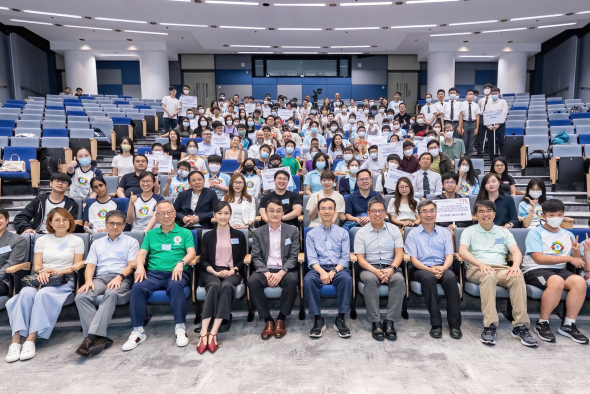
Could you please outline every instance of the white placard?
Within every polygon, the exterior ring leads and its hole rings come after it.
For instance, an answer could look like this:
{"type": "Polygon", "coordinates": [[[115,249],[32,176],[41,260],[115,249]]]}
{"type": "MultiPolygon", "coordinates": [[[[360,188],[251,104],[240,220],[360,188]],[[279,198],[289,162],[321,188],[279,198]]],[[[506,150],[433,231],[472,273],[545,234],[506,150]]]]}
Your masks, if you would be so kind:
{"type": "Polygon", "coordinates": [[[388,142],[388,136],[386,135],[380,135],[382,136],[376,135],[370,135],[366,137],[370,145],[378,145],[387,144],[388,142]]]}
{"type": "Polygon", "coordinates": [[[357,121],[361,120],[365,118],[365,114],[364,111],[356,111],[355,114],[356,118],[356,122],[357,121]]]}
{"type": "Polygon", "coordinates": [[[271,108],[270,107],[268,108],[262,107],[262,117],[265,118],[269,116],[271,112],[271,108]]]}
{"type": "Polygon", "coordinates": [[[422,153],[428,152],[427,147],[428,140],[425,137],[423,140],[417,143],[417,157],[419,158],[422,153]]]}
{"type": "Polygon", "coordinates": [[[281,119],[285,121],[292,117],[293,117],[293,110],[291,109],[279,109],[277,114],[281,119]]]}
{"type": "Polygon", "coordinates": [[[182,107],[184,110],[189,109],[196,108],[198,107],[197,100],[198,102],[197,97],[193,96],[181,96],[181,103],[182,107]]]}
{"type": "Polygon", "coordinates": [[[415,183],[415,175],[402,171],[394,169],[390,167],[385,175],[385,179],[384,184],[385,188],[392,190],[395,190],[397,182],[400,178],[405,177],[409,178],[413,186],[415,183]]]}
{"type": "Polygon", "coordinates": [[[160,174],[161,173],[170,173],[174,169],[172,163],[172,156],[166,155],[157,155],[147,154],[146,156],[148,160],[148,165],[146,171],[151,172],[154,165],[156,163],[160,174]]]}
{"type": "Polygon", "coordinates": [[[445,222],[468,221],[472,220],[471,210],[468,198],[461,198],[459,199],[437,199],[433,200],[437,207],[437,215],[436,222],[445,222]]]}
{"type": "MultiPolygon", "coordinates": [[[[274,174],[280,170],[285,170],[291,175],[291,171],[290,167],[282,167],[278,168],[274,168],[263,170],[261,171],[262,185],[264,190],[274,190],[275,188],[274,174]]],[[[289,181],[288,187],[294,186],[294,182],[292,176],[290,176],[289,181]]]]}
{"type": "Polygon", "coordinates": [[[484,114],[484,125],[503,124],[505,121],[503,110],[491,110],[489,111],[485,111],[484,114]]]}
{"type": "Polygon", "coordinates": [[[390,143],[383,144],[378,146],[378,152],[379,162],[386,163],[388,155],[393,154],[397,154],[402,160],[403,156],[403,142],[394,142],[390,143]]]}
{"type": "Polygon", "coordinates": [[[245,105],[245,110],[247,114],[248,115],[252,116],[254,109],[254,104],[252,103],[248,103],[246,104],[245,105]]]}
{"type": "Polygon", "coordinates": [[[214,145],[218,146],[221,148],[229,148],[230,146],[230,134],[224,133],[221,135],[214,134],[212,135],[211,144],[214,145]]]}

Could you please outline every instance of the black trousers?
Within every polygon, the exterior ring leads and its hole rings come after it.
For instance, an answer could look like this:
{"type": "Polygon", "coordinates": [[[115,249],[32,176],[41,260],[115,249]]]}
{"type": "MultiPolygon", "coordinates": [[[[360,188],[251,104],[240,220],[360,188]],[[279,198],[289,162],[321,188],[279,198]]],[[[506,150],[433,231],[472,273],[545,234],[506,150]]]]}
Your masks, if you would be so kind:
{"type": "Polygon", "coordinates": [[[487,128],[483,124],[483,116],[482,116],[479,127],[478,132],[478,134],[475,139],[476,140],[477,148],[477,157],[479,158],[483,158],[483,150],[487,128]]]}
{"type": "MultiPolygon", "coordinates": [[[[268,301],[264,293],[264,289],[269,286],[266,276],[260,272],[255,272],[248,278],[248,287],[250,291],[250,296],[255,308],[258,312],[260,320],[266,320],[266,318],[270,317],[270,311],[268,305],[268,301]]],[[[283,277],[279,283],[279,285],[282,289],[280,300],[280,312],[286,316],[290,315],[297,295],[298,274],[294,272],[288,272],[283,277]]]]}
{"type": "Polygon", "coordinates": [[[505,134],[505,124],[500,124],[497,130],[493,131],[487,130],[488,140],[488,150],[491,162],[497,157],[496,152],[499,150],[501,156],[505,158],[506,157],[505,134]]]}
{"type": "Polygon", "coordinates": [[[201,277],[206,289],[206,295],[203,308],[202,319],[211,318],[229,320],[230,316],[231,308],[235,300],[236,287],[241,283],[242,279],[239,275],[235,274],[231,276],[223,278],[218,277],[208,272],[203,272],[201,277]]]}
{"type": "Polygon", "coordinates": [[[447,320],[450,328],[460,328],[461,324],[460,303],[460,296],[457,283],[459,283],[452,269],[445,270],[440,280],[436,278],[432,272],[411,267],[410,274],[411,281],[417,281],[421,283],[422,293],[426,302],[430,315],[431,325],[437,327],[442,327],[442,318],[439,306],[439,299],[436,285],[440,283],[444,290],[447,301],[447,320]]]}
{"type": "Polygon", "coordinates": [[[0,296],[8,296],[9,294],[9,286],[5,283],[2,281],[0,281],[0,296]]]}

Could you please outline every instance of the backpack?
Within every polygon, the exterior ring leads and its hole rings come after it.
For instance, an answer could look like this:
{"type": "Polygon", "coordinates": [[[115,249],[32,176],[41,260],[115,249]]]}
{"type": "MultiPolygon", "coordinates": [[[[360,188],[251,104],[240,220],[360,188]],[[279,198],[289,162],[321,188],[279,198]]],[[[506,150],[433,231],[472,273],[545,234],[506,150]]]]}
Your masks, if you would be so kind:
{"type": "Polygon", "coordinates": [[[49,180],[53,174],[58,173],[58,162],[52,156],[46,156],[41,159],[40,164],[40,179],[45,180],[49,180]]]}
{"type": "Polygon", "coordinates": [[[97,127],[93,128],[94,132],[94,136],[97,137],[106,137],[104,133],[100,128],[95,128],[97,127]]]}
{"type": "Polygon", "coordinates": [[[569,142],[569,135],[564,131],[560,131],[552,141],[553,146],[554,145],[561,144],[568,144],[569,142]]]}

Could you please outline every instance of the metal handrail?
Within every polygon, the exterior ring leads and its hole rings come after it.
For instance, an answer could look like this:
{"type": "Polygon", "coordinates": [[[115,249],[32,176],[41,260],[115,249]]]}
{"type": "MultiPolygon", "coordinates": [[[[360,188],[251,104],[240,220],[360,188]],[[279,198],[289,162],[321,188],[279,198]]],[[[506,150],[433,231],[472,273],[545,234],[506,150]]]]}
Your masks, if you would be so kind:
{"type": "Polygon", "coordinates": [[[560,92],[564,90],[569,90],[569,86],[568,86],[566,87],[565,87],[556,91],[555,92],[548,95],[549,96],[553,96],[560,92]]]}

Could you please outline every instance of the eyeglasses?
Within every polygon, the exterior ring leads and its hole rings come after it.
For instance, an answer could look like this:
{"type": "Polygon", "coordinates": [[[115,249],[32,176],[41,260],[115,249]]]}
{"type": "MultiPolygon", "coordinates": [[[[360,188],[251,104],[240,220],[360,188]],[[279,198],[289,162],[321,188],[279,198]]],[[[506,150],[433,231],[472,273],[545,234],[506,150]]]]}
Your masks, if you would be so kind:
{"type": "Polygon", "coordinates": [[[409,189],[409,186],[405,185],[400,185],[399,188],[400,190],[404,190],[409,189]]]}
{"type": "Polygon", "coordinates": [[[330,206],[331,207],[321,207],[320,210],[323,211],[334,211],[334,208],[330,206]]]}
{"type": "Polygon", "coordinates": [[[370,210],[370,213],[376,215],[380,215],[385,213],[385,210],[383,209],[374,209],[370,210]]]}
{"type": "Polygon", "coordinates": [[[234,185],[244,185],[244,182],[240,181],[234,181],[234,185]]]}
{"type": "Polygon", "coordinates": [[[162,217],[168,217],[173,216],[175,215],[175,211],[167,211],[165,212],[160,212],[156,213],[157,216],[162,217]]]}
{"type": "Polygon", "coordinates": [[[56,223],[62,224],[69,223],[69,220],[67,219],[61,219],[56,218],[52,219],[52,222],[58,224],[56,223]]]}
{"type": "Polygon", "coordinates": [[[432,209],[433,210],[423,210],[419,213],[424,214],[436,214],[436,210],[432,209]]]}
{"type": "Polygon", "coordinates": [[[269,210],[268,213],[272,215],[278,214],[282,214],[283,212],[283,210],[269,210]]]}
{"type": "Polygon", "coordinates": [[[124,226],[126,224],[122,222],[106,222],[107,224],[111,226],[116,227],[124,226]]]}
{"type": "Polygon", "coordinates": [[[454,181],[446,181],[445,180],[444,185],[450,185],[448,186],[452,185],[456,185],[456,182],[454,181]]]}
{"type": "Polygon", "coordinates": [[[202,136],[210,136],[213,134],[209,133],[203,133],[202,136]]]}
{"type": "Polygon", "coordinates": [[[371,179],[369,178],[359,178],[358,181],[363,182],[371,181],[371,179]]]}
{"type": "Polygon", "coordinates": [[[144,184],[149,184],[154,182],[151,180],[143,180],[139,183],[146,185],[144,184]]]}

